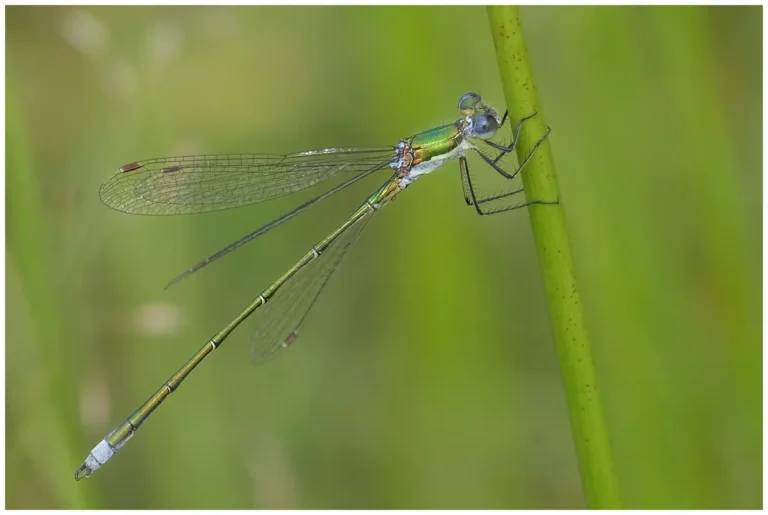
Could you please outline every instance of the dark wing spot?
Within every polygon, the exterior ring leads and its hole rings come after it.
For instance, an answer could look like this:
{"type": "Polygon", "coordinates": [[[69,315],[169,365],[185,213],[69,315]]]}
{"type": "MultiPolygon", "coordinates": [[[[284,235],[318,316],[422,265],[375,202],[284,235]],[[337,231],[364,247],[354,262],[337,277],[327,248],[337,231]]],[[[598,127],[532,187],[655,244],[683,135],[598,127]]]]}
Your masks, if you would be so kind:
{"type": "Polygon", "coordinates": [[[179,166],[172,166],[170,167],[166,167],[161,169],[160,171],[163,173],[171,173],[179,171],[182,168],[179,166]]]}
{"type": "Polygon", "coordinates": [[[297,331],[294,331],[288,335],[285,339],[282,345],[284,348],[288,347],[294,343],[298,336],[298,335],[297,331]]]}
{"type": "Polygon", "coordinates": [[[131,162],[133,163],[130,163],[120,167],[118,171],[120,173],[128,172],[136,170],[140,168],[144,165],[141,165],[135,162],[131,162]]]}

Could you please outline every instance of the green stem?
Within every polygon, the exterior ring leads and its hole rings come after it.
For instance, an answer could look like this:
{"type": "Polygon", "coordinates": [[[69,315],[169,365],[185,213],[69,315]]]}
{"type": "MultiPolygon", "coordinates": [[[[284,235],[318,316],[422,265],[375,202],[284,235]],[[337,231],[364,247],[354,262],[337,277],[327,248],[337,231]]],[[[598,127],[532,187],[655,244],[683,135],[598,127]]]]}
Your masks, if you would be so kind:
{"type": "MultiPolygon", "coordinates": [[[[590,508],[620,508],[621,504],[609,440],[597,387],[597,381],[574,272],[574,267],[549,138],[537,150],[533,157],[521,173],[527,200],[561,200],[561,204],[553,205],[534,204],[528,207],[560,363],[582,483],[587,503],[590,508]]],[[[518,158],[522,159],[547,129],[534,84],[529,58],[521,30],[519,8],[511,6],[490,6],[488,12],[502,81],[511,120],[517,120],[534,112],[539,114],[526,123],[517,147],[518,158]]]]}

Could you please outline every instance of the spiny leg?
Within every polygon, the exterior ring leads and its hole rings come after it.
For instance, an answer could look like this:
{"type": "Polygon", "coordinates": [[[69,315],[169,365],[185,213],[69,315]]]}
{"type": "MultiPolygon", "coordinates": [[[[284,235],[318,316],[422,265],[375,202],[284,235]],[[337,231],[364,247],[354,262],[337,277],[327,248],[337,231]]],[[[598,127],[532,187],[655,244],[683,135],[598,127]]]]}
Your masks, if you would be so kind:
{"type": "Polygon", "coordinates": [[[508,116],[508,110],[505,110],[505,112],[499,125],[499,127],[503,127],[504,124],[508,116]]]}
{"type": "Polygon", "coordinates": [[[483,211],[480,204],[497,200],[518,194],[524,191],[522,188],[498,195],[477,199],[472,183],[468,165],[466,158],[463,156],[459,158],[460,169],[462,176],[462,183],[466,182],[471,199],[471,205],[475,206],[476,210],[479,215],[487,215],[496,214],[521,208],[534,204],[558,204],[560,201],[549,201],[535,200],[526,202],[512,206],[488,211],[483,211]]]}
{"type": "Polygon", "coordinates": [[[462,156],[459,160],[460,167],[460,171],[462,175],[462,183],[466,185],[469,191],[469,198],[466,199],[470,205],[474,205],[478,214],[480,215],[491,214],[481,209],[480,204],[486,202],[510,196],[523,191],[522,189],[513,191],[508,193],[478,200],[475,193],[471,180],[471,177],[466,157],[462,156]]]}
{"type": "Polygon", "coordinates": [[[515,205],[483,212],[480,214],[486,215],[490,215],[497,214],[522,208],[527,207],[534,204],[545,204],[543,205],[559,204],[559,201],[549,201],[537,200],[527,201],[527,202],[515,205]]]}
{"type": "Polygon", "coordinates": [[[466,181],[467,186],[468,186],[471,199],[470,205],[474,205],[478,214],[483,215],[484,214],[480,208],[478,204],[474,190],[471,181],[468,164],[465,156],[459,157],[460,169],[464,180],[462,182],[466,181]]]}
{"type": "Polygon", "coordinates": [[[504,198],[523,192],[524,191],[523,187],[518,189],[514,190],[504,193],[485,198],[478,200],[478,203],[481,204],[497,200],[504,198]]]}
{"type": "MultiPolygon", "coordinates": [[[[482,158],[487,163],[495,170],[504,177],[508,179],[514,179],[517,175],[527,164],[539,146],[549,135],[552,129],[548,126],[545,134],[539,139],[519,166],[511,175],[505,171],[497,164],[498,158],[494,160],[485,155],[485,154],[475,147],[473,148],[482,158]]],[[[515,142],[513,142],[512,148],[514,148],[515,142]]],[[[491,143],[486,141],[485,141],[485,143],[491,143]]]]}
{"type": "Polygon", "coordinates": [[[472,205],[473,203],[470,197],[470,191],[468,187],[467,176],[468,178],[468,168],[466,159],[463,155],[459,160],[459,165],[460,177],[462,185],[464,199],[467,205],[472,205]]]}
{"type": "MultiPolygon", "coordinates": [[[[537,112],[534,113],[519,120],[513,131],[513,138],[510,144],[507,146],[500,145],[486,140],[480,140],[488,145],[502,152],[494,159],[495,164],[508,153],[514,150],[518,141],[522,126],[524,122],[536,116],[537,112]]],[[[508,111],[505,111],[505,114],[499,127],[502,127],[507,117],[508,111]]]]}

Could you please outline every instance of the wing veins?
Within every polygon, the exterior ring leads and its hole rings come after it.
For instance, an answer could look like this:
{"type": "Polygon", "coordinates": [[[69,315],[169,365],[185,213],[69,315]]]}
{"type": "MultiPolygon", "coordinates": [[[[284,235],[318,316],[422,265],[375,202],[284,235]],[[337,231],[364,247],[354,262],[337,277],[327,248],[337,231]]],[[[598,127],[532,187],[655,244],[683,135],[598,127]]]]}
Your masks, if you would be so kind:
{"type": "Polygon", "coordinates": [[[319,202],[329,197],[381,169],[388,165],[387,160],[365,171],[354,177],[293,209],[225,247],[203,260],[197,263],[169,282],[165,288],[169,287],[239,247],[287,221],[319,202]]]}
{"type": "Polygon", "coordinates": [[[279,197],[314,185],[340,173],[356,173],[363,168],[388,160],[393,153],[392,147],[375,149],[327,149],[283,156],[267,154],[236,154],[206,155],[148,159],[126,165],[116,174],[102,185],[100,193],[103,202],[110,207],[127,213],[165,215],[191,213],[231,208],[279,197]]]}

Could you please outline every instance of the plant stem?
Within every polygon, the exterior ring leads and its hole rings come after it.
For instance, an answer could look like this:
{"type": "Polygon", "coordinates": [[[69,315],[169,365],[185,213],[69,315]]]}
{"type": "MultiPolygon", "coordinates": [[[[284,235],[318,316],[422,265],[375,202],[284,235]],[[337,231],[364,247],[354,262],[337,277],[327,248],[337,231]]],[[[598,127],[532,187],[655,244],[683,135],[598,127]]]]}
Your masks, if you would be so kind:
{"type": "MultiPolygon", "coordinates": [[[[560,204],[552,205],[534,204],[528,207],[560,363],[584,494],[589,508],[620,508],[621,504],[609,440],[597,387],[596,376],[575,277],[574,267],[549,138],[537,150],[533,157],[521,173],[527,200],[560,200],[560,204]]],[[[539,114],[525,123],[517,148],[518,159],[522,159],[546,130],[546,126],[533,80],[531,67],[521,29],[519,9],[513,6],[489,6],[488,12],[510,119],[517,120],[534,112],[539,114]]]]}

